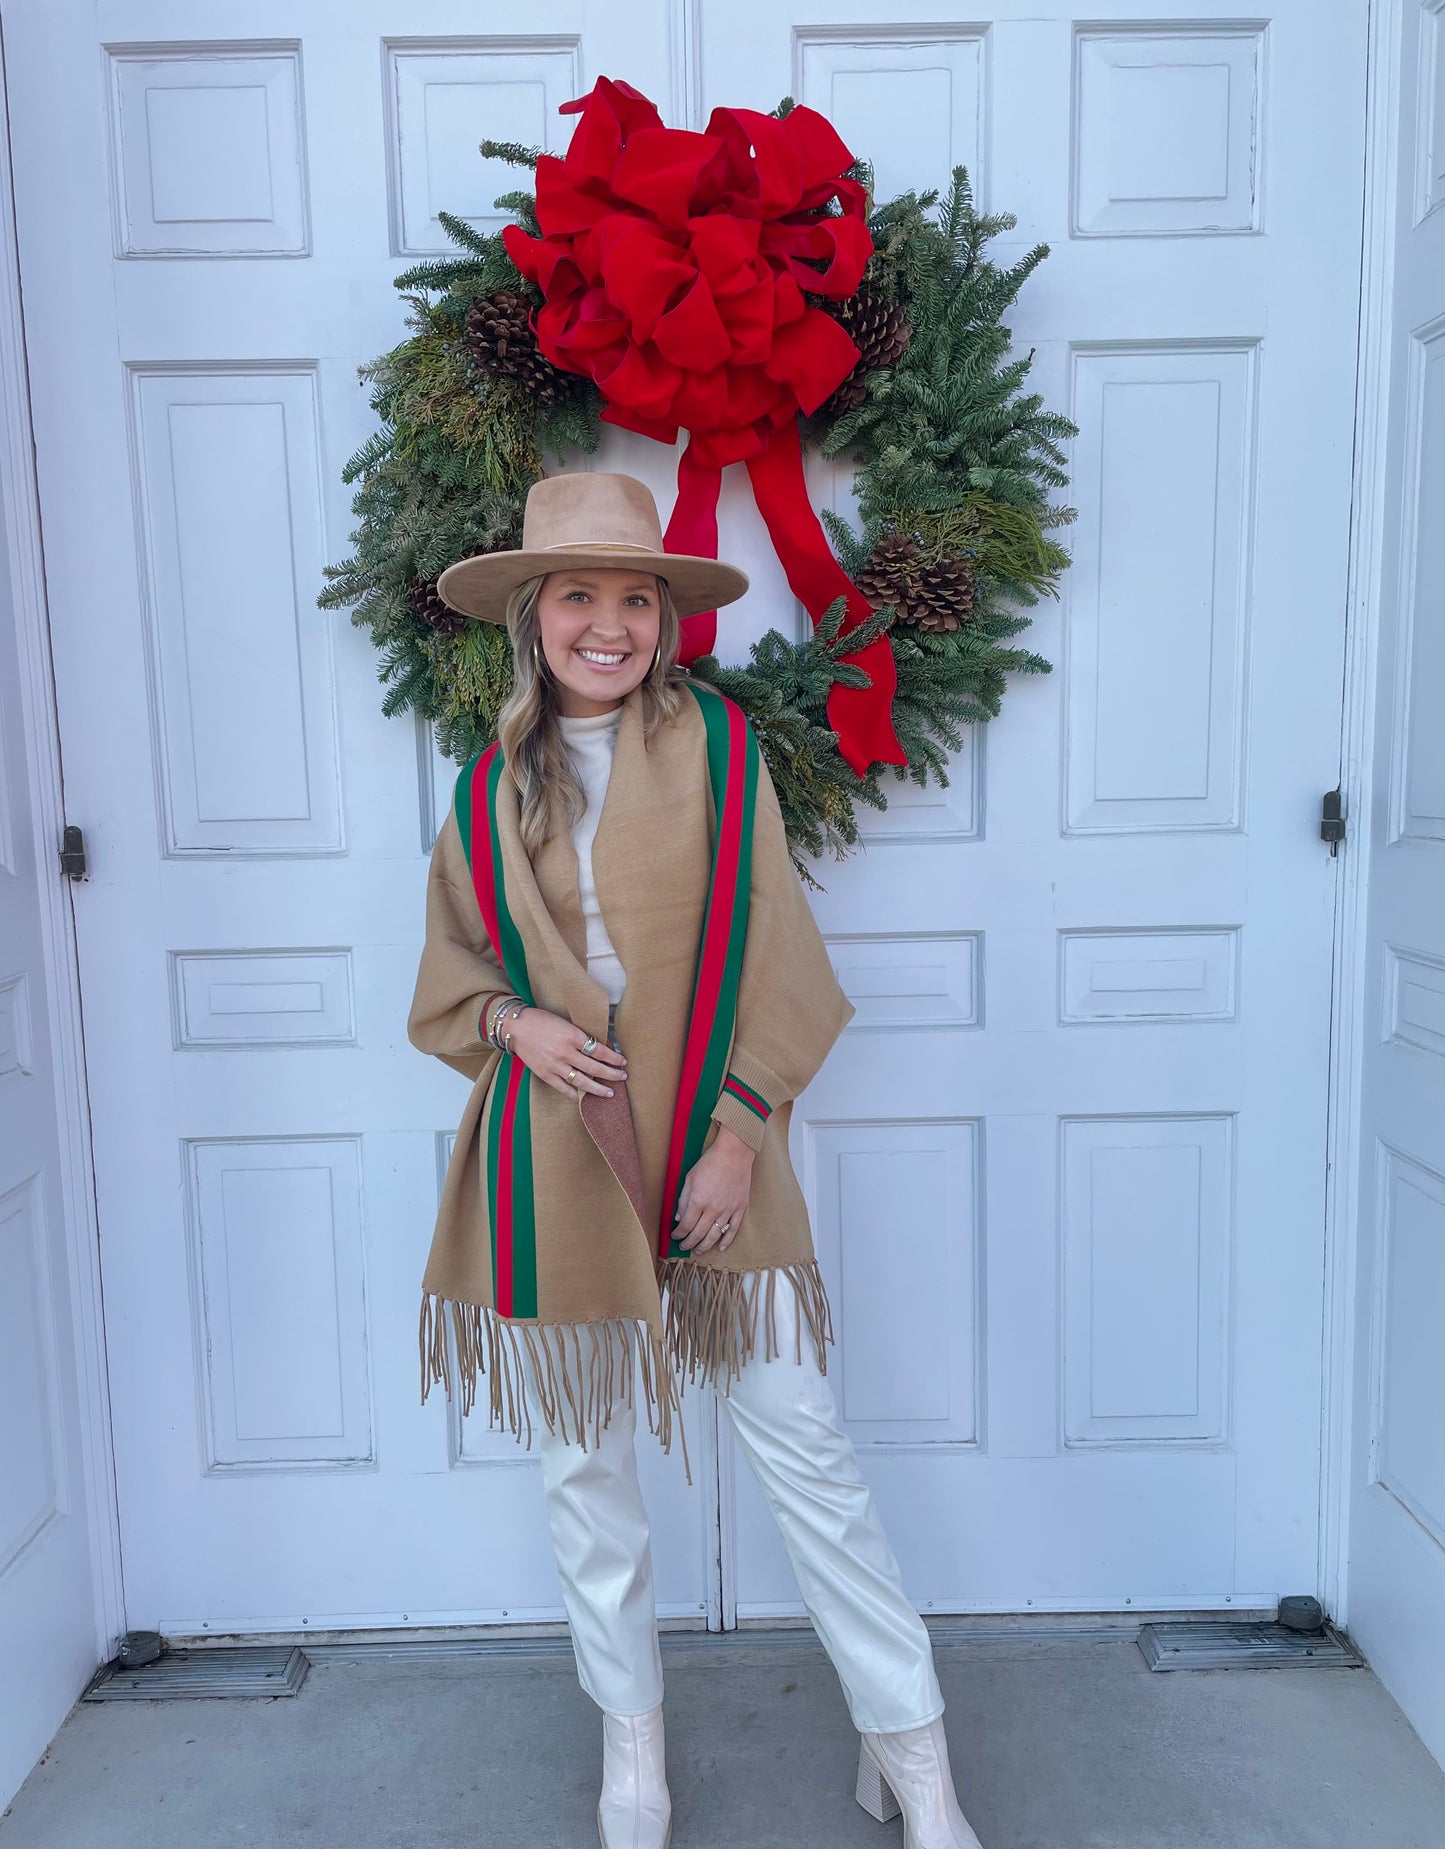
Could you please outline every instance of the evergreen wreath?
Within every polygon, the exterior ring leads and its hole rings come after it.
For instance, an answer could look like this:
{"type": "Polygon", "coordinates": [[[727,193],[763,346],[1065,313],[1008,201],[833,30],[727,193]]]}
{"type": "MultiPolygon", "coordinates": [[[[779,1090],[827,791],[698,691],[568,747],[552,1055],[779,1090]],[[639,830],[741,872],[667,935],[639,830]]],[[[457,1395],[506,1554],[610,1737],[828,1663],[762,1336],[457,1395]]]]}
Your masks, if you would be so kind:
{"type": "MultiPolygon", "coordinates": [[[[947,194],[907,192],[879,206],[866,161],[848,171],[865,189],[873,251],[856,294],[841,300],[807,298],[837,319],[860,353],[853,371],[801,428],[805,444],[854,464],[859,532],[827,510],[821,516],[842,567],[875,611],[845,635],[842,596],[802,641],[770,629],[740,667],[703,654],[687,670],[737,702],[754,728],[776,788],[798,869],[827,850],[842,858],[858,841],[857,804],[886,808],[885,774],[946,785],[949,754],[962,746],[965,727],[998,716],[1008,674],[1049,672],[1051,663],[1013,641],[1030,623],[1024,611],[1056,588],[1069,556],[1049,535],[1075,515],[1049,497],[1067,484],[1062,446],[1076,427],[1023,389],[1033,355],[1012,357],[1004,316],[1049,248],[1042,243],[1005,268],[984,254],[989,240],[1017,224],[1013,215],[977,212],[965,168],[955,167],[947,194]],[[832,687],[868,685],[868,675],[841,658],[886,633],[896,669],[892,725],[909,761],[904,770],[876,762],[861,776],[842,758],[826,709],[832,687]]],[[[343,471],[355,491],[354,556],[327,569],[323,608],[353,607],[352,622],[372,631],[388,717],[412,708],[432,723],[440,750],[461,765],[490,743],[511,682],[511,646],[505,627],[456,614],[438,598],[435,580],[456,559],[520,545],[524,498],[548,459],[597,448],[604,400],[591,380],[555,366],[540,352],[533,322],[543,296],[516,268],[502,241],[443,211],[439,218],[460,254],[419,264],[395,280],[408,306],[409,338],[361,371],[381,426],[343,471]]],[[[496,200],[531,235],[539,234],[534,194],[518,190],[496,200]]],[[[538,150],[484,140],[481,155],[535,169],[538,150]]]]}

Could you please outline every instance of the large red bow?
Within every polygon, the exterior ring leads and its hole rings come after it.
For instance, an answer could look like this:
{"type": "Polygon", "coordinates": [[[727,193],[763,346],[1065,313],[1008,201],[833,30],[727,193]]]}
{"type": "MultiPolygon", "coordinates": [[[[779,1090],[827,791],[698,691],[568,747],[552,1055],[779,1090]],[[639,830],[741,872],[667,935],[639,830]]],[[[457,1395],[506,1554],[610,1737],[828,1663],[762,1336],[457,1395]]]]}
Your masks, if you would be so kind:
{"type": "MultiPolygon", "coordinates": [[[[843,298],[856,292],[872,250],[863,188],[844,174],[854,158],[825,118],[803,106],[781,119],[747,110],[715,109],[704,133],[665,128],[655,106],[631,86],[603,78],[587,96],[562,106],[581,116],[566,155],[538,159],[536,202],[539,239],[511,225],[503,233],[509,255],[545,297],[535,325],[541,350],[556,366],[593,378],[606,400],[603,420],[671,444],[682,427],[690,432],[665,543],[672,550],[717,556],[717,504],[723,465],[742,460],[790,585],[816,623],[838,595],[847,599],[844,635],[870,614],[870,604],[839,566],[808,500],[796,419],[816,409],[851,371],[859,351],[833,318],[805,300],[803,292],[843,298]]],[[[845,759],[862,775],[872,762],[906,763],[890,719],[895,676],[890,642],[884,635],[846,659],[870,674],[868,688],[832,687],[827,710],[845,759]]],[[[715,612],[685,621],[683,660],[692,661],[716,644],[715,612]]]]}

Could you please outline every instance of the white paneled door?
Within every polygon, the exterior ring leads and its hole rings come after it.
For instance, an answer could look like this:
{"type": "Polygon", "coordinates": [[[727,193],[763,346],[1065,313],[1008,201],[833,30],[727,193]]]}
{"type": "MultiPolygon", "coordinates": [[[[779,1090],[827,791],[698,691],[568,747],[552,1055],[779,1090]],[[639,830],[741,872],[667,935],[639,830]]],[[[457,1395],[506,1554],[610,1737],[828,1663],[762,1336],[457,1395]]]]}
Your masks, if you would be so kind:
{"type": "MultiPolygon", "coordinates": [[[[22,244],[70,818],[85,827],[93,876],[78,898],[129,1619],[178,1631],[556,1615],[560,1607],[534,1464],[506,1437],[419,1402],[418,1286],[448,1140],[467,1094],[462,1080],[406,1043],[438,786],[414,726],[382,720],[373,657],[358,631],[315,608],[325,562],[344,556],[351,521],[339,470],[372,426],[356,366],[399,338],[395,273],[443,244],[438,207],[495,223],[492,201],[516,179],[476,156],[484,133],[555,144],[571,124],[554,110],[607,69],[668,97],[667,21],[588,0],[535,4],[522,17],[461,3],[195,7],[126,3],[7,10],[22,244]]],[[[657,1528],[659,1602],[670,1616],[704,1617],[716,1521],[653,1447],[643,1457],[657,1528]]]]}
{"type": "MultiPolygon", "coordinates": [[[[1337,782],[1362,168],[1364,4],[1334,7],[1330,34],[1295,0],[1246,21],[1209,5],[1170,17],[999,6],[988,25],[956,26],[942,7],[916,6],[894,27],[885,8],[741,0],[702,13],[701,100],[767,106],[785,90],[828,113],[876,165],[883,190],[939,184],[963,160],[987,208],[1019,215],[1000,253],[1051,244],[1013,319],[1039,389],[1074,418],[1072,571],[1032,634],[1057,671],[1012,687],[1001,719],[975,737],[947,794],[906,797],[872,827],[866,857],[830,872],[818,910],[859,1014],[795,1121],[840,1332],[839,1394],[919,1605],[935,1611],[1255,1605],[1316,1585],[1331,909],[1338,866],[1318,836],[1321,797],[1337,782]]],[[[734,1524],[736,1612],[745,1617],[799,1609],[788,1567],[758,1494],[740,1471],[734,1524]]],[[[818,473],[818,489],[842,505],[847,486],[818,473]]]]}
{"type": "Polygon", "coordinates": [[[1445,1668],[1437,1645],[1445,1632],[1445,1139],[1445,742],[1440,721],[1445,700],[1445,350],[1445,9],[1435,0],[1406,0],[1381,12],[1381,176],[1372,216],[1380,253],[1378,340],[1389,350],[1375,449],[1364,449],[1362,526],[1379,546],[1381,628],[1376,692],[1373,797],[1368,818],[1369,920],[1363,976],[1360,1251],[1355,1319],[1358,1344],[1348,1561],[1349,1625],[1428,1746],[1445,1762],[1445,1668]]]}
{"type": "MultiPolygon", "coordinates": [[[[985,203],[1020,215],[1000,254],[1051,241],[1014,324],[1048,400],[1076,417],[1074,570],[1033,634],[1057,671],[1013,687],[1002,719],[970,742],[947,792],[904,790],[817,904],[858,1016],[794,1123],[840,1334],[836,1384],[918,1604],[938,1610],[1251,1604],[1316,1585],[1326,1060],[1334,864],[1317,836],[1320,796],[1337,782],[1361,170],[1365,0],[1348,0],[1325,35],[1306,0],[1281,0],[1270,18],[1068,15],[1011,1],[971,26],[920,0],[896,26],[859,0],[540,0],[521,18],[457,0],[248,8],[108,0],[6,12],[18,198],[70,817],[87,828],[95,873],[79,905],[130,1619],[184,1630],[557,1614],[534,1463],[417,1396],[415,1321],[420,1269],[461,1083],[405,1043],[428,850],[450,777],[409,725],[384,720],[365,638],[313,606],[322,563],[348,550],[341,465],[370,427],[354,368],[402,332],[391,275],[441,242],[438,208],[495,223],[481,135],[559,145],[557,105],[607,73],[649,92],[673,123],[793,95],[829,113],[890,194],[969,164],[985,203]]],[[[709,1450],[704,1406],[690,1402],[698,1488],[643,1448],[664,1613],[718,1620],[797,1609],[795,1586],[751,1484],[709,1450]]],[[[756,577],[723,650],[797,617],[743,484],[727,483],[721,541],[756,577]]],[[[603,455],[670,494],[674,457],[639,439],[612,437],[603,455]]],[[[847,476],[816,468],[816,495],[846,510],[847,476]]]]}
{"type": "Polygon", "coordinates": [[[25,364],[6,148],[0,138],[0,402],[6,407],[0,443],[0,1658],[19,1672],[0,1678],[0,1811],[7,1804],[109,1647],[114,1569],[99,1388],[95,1355],[93,1249],[84,1203],[84,1137],[71,1137],[84,1083],[75,1068],[74,959],[66,928],[69,897],[54,831],[55,745],[53,694],[44,643],[43,574],[38,535],[33,464],[25,416],[25,364]]]}

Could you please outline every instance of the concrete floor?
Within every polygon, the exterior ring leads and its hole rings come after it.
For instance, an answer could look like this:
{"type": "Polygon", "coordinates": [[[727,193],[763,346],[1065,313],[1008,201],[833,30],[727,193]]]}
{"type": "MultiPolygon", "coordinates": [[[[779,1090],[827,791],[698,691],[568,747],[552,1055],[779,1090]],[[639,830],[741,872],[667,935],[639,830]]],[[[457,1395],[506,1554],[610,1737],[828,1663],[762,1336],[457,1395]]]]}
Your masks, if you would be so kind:
{"type": "MultiPolygon", "coordinates": [[[[381,1849],[392,1844],[417,1849],[594,1849],[600,1734],[597,1713],[576,1686],[569,1653],[555,1645],[518,1654],[317,1660],[296,1699],[80,1704],[0,1822],[0,1849],[221,1849],[381,1849]]],[[[959,1795],[987,1849],[1322,1846],[1338,1849],[1445,1849],[1445,1777],[1369,1669],[1149,1672],[1130,1632],[1055,1633],[941,1645],[937,1653],[959,1795]]],[[[808,1631],[757,1638],[666,1638],[668,1751],[676,1849],[899,1849],[901,1825],[878,1826],[853,1803],[856,1740],[829,1664],[808,1631]]]]}

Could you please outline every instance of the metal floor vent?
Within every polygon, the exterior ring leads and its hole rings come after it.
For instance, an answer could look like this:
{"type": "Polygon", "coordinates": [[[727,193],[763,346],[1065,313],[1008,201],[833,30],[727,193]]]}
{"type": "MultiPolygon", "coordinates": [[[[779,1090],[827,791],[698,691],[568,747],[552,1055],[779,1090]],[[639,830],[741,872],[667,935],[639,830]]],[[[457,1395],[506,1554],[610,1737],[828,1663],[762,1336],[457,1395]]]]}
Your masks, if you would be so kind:
{"type": "Polygon", "coordinates": [[[1362,1667],[1364,1660],[1342,1634],[1327,1622],[1319,1631],[1302,1632],[1275,1622],[1189,1621],[1173,1623],[1151,1623],[1141,1626],[1138,1642],[1150,1670],[1235,1669],[1283,1667],[1362,1667]]]}
{"type": "Polygon", "coordinates": [[[296,1696],[311,1665],[299,1646],[223,1646],[167,1651],[143,1667],[127,1667],[114,1662],[103,1666],[82,1697],[86,1701],[296,1696]]]}

